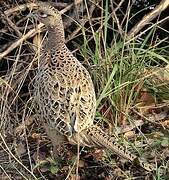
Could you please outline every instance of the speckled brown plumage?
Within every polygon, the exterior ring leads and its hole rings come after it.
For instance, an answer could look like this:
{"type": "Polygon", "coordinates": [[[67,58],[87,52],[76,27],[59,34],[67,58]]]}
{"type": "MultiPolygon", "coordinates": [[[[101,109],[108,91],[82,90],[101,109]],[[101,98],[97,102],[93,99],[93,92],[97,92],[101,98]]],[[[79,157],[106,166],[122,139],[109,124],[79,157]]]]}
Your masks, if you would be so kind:
{"type": "MultiPolygon", "coordinates": [[[[54,146],[66,140],[73,144],[79,144],[91,147],[106,148],[110,149],[118,155],[123,157],[131,161],[137,159],[137,156],[133,155],[123,147],[117,143],[117,138],[114,136],[110,136],[103,132],[100,128],[93,124],[96,108],[96,99],[93,84],[90,76],[88,72],[84,67],[73,55],[65,45],[64,31],[61,16],[58,10],[55,9],[47,4],[41,3],[37,3],[38,6],[34,13],[38,20],[45,24],[48,30],[48,40],[43,43],[39,59],[39,67],[34,86],[35,86],[35,99],[38,106],[38,112],[40,119],[44,125],[47,133],[50,137],[54,146]]],[[[147,170],[151,170],[151,167],[147,164],[145,164],[139,159],[141,166],[147,170]]]]}

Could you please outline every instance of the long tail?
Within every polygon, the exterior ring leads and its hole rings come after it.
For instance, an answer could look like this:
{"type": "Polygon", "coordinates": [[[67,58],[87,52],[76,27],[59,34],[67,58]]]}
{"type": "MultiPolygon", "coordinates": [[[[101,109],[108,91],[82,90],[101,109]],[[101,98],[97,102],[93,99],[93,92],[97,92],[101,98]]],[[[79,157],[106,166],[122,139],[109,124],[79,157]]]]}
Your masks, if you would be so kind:
{"type": "Polygon", "coordinates": [[[90,146],[93,146],[102,148],[106,148],[110,150],[119,156],[124,158],[130,161],[134,161],[136,160],[138,161],[140,166],[144,168],[144,169],[148,171],[153,171],[155,167],[145,162],[135,155],[133,154],[124,147],[122,146],[118,143],[118,139],[114,136],[110,136],[107,134],[101,129],[97,126],[94,125],[88,129],[85,133],[85,139],[88,139],[88,142],[90,142],[90,146]]]}

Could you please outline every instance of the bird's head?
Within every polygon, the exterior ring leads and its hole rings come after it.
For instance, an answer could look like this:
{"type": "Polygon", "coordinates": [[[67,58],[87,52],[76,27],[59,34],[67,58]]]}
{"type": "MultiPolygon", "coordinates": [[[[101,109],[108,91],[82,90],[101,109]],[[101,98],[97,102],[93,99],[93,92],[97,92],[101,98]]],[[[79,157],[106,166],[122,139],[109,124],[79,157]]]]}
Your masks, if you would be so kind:
{"type": "Polygon", "coordinates": [[[60,12],[56,9],[48,4],[43,2],[39,2],[35,4],[37,4],[36,10],[35,8],[32,13],[35,18],[39,21],[46,25],[47,26],[53,26],[58,25],[63,22],[62,21],[62,20],[60,12]]]}

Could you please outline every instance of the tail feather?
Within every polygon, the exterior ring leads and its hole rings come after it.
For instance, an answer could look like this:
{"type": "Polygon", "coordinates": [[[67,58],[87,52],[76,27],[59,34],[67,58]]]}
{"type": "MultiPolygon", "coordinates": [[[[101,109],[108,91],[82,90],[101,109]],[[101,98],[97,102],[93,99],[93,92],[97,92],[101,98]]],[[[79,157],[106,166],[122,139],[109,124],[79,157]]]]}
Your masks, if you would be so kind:
{"type": "Polygon", "coordinates": [[[87,139],[90,139],[90,147],[91,145],[91,144],[96,147],[102,148],[106,148],[112,151],[119,156],[124,158],[130,161],[134,161],[136,160],[138,161],[140,166],[144,168],[145,170],[149,171],[153,171],[154,169],[155,168],[151,165],[145,162],[139,158],[135,155],[133,154],[124,147],[119,144],[116,136],[110,136],[107,134],[101,129],[97,126],[94,126],[94,125],[88,129],[86,133],[87,137],[87,139]]]}

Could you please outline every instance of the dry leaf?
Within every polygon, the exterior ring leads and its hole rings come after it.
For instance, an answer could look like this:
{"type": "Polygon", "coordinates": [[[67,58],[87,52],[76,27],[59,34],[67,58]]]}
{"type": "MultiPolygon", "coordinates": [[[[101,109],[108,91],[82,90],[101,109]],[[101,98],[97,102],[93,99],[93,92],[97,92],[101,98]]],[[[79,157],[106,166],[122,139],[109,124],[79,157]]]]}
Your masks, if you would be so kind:
{"type": "Polygon", "coordinates": [[[93,151],[95,152],[90,153],[97,161],[102,160],[103,160],[104,154],[105,154],[104,150],[96,149],[98,150],[93,151]]]}
{"type": "Polygon", "coordinates": [[[19,157],[25,153],[26,153],[25,145],[21,142],[20,141],[17,145],[16,143],[15,151],[16,153],[19,157]]]}
{"type": "Polygon", "coordinates": [[[129,131],[125,133],[124,136],[125,138],[130,139],[135,137],[136,136],[134,131],[129,131]]]}
{"type": "Polygon", "coordinates": [[[78,167],[83,168],[85,166],[85,162],[83,160],[79,160],[78,163],[78,167]]]}

